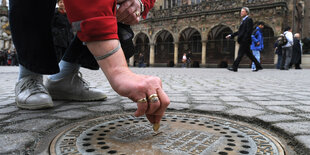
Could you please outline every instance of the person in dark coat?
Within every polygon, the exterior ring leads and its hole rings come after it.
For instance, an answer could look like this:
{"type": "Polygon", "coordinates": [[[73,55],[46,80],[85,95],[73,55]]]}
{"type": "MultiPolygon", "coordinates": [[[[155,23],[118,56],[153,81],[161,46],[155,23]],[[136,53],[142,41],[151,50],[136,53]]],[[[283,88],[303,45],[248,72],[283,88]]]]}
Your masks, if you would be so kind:
{"type": "Polygon", "coordinates": [[[275,44],[274,45],[275,51],[275,55],[276,53],[278,57],[277,61],[276,68],[279,69],[281,68],[282,56],[282,46],[279,45],[279,40],[276,40],[275,44]]]}
{"type": "Polygon", "coordinates": [[[65,9],[64,5],[63,0],[58,0],[57,4],[60,7],[56,8],[53,20],[52,21],[52,30],[54,46],[58,62],[60,61],[73,38],[74,37],[71,26],[68,20],[65,9]]]}
{"type": "Polygon", "coordinates": [[[250,13],[249,8],[245,7],[243,7],[240,14],[242,18],[243,18],[240,26],[237,32],[234,33],[226,36],[227,40],[229,38],[233,38],[236,36],[238,36],[238,40],[237,40],[240,45],[238,52],[238,55],[231,68],[228,68],[228,70],[232,71],[237,72],[239,64],[243,57],[245,53],[246,54],[256,66],[256,71],[263,69],[261,65],[256,58],[255,58],[250,49],[251,41],[251,35],[253,31],[253,20],[247,15],[250,13]]]}
{"type": "Polygon", "coordinates": [[[295,69],[303,69],[300,66],[301,62],[302,48],[300,41],[300,34],[298,33],[297,32],[294,36],[293,42],[294,40],[293,49],[292,57],[291,61],[291,65],[294,65],[295,67],[295,69]]]}

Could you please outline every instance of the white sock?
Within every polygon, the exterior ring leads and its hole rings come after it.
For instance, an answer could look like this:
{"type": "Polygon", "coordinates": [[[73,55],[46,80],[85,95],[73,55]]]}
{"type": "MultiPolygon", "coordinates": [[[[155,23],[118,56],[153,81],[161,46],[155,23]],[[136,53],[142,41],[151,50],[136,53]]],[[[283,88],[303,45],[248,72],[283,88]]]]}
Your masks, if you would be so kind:
{"type": "Polygon", "coordinates": [[[80,67],[80,65],[78,64],[76,64],[64,61],[65,60],[61,60],[59,64],[60,71],[59,73],[48,76],[49,79],[54,80],[58,80],[63,78],[66,77],[66,76],[79,71],[80,67]]]}
{"type": "Polygon", "coordinates": [[[39,74],[31,71],[25,68],[24,66],[20,65],[19,66],[19,74],[18,81],[25,77],[30,76],[42,76],[42,74],[39,74]]]}

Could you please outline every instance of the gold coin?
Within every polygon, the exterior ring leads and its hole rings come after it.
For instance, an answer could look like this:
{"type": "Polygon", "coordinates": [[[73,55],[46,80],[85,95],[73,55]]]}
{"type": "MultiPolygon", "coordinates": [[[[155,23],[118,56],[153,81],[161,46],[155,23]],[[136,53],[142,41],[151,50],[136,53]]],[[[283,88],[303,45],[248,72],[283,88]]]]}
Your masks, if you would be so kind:
{"type": "Polygon", "coordinates": [[[153,123],[153,129],[154,131],[158,131],[159,127],[160,129],[160,124],[159,123],[155,123],[154,125],[153,123]]]}

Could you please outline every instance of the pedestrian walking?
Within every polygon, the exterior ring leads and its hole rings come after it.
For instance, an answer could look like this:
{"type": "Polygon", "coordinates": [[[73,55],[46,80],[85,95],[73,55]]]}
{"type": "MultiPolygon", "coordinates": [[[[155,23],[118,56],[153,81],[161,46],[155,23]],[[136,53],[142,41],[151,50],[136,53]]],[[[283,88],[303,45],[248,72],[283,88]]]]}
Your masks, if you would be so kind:
{"type": "Polygon", "coordinates": [[[251,35],[253,31],[253,21],[249,16],[250,11],[249,8],[245,7],[244,6],[241,10],[240,15],[242,19],[242,21],[238,31],[232,34],[227,35],[226,38],[233,38],[236,36],[238,36],[238,40],[237,40],[240,45],[238,52],[238,55],[236,59],[233,63],[232,67],[228,68],[228,70],[236,72],[238,71],[238,67],[240,62],[245,54],[249,57],[251,61],[253,61],[256,66],[256,71],[261,70],[263,69],[261,65],[250,51],[251,39],[251,35]]]}
{"type": "Polygon", "coordinates": [[[187,59],[186,54],[187,53],[183,53],[182,60],[182,67],[185,68],[186,66],[187,59]]]}
{"type": "Polygon", "coordinates": [[[283,46],[279,45],[279,39],[277,39],[274,45],[275,53],[277,56],[277,58],[276,69],[280,69],[281,68],[282,56],[282,47],[283,46]]]}
{"type": "MultiPolygon", "coordinates": [[[[251,47],[250,47],[253,53],[253,54],[259,63],[261,58],[260,56],[260,52],[264,49],[264,44],[263,39],[264,41],[262,30],[263,29],[265,24],[263,22],[259,22],[258,25],[251,35],[252,41],[251,47]]],[[[257,68],[256,67],[254,62],[253,61],[251,67],[252,71],[259,71],[255,69],[257,68]]]]}

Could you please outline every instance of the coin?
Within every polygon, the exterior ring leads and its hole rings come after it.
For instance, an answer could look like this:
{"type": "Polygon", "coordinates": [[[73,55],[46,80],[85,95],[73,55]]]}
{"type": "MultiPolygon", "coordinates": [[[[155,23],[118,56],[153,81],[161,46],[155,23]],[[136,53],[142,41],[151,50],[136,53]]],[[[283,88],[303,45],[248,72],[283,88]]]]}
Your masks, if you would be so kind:
{"type": "Polygon", "coordinates": [[[154,123],[153,125],[153,129],[154,131],[158,131],[159,127],[160,129],[160,124],[158,123],[154,123]]]}

